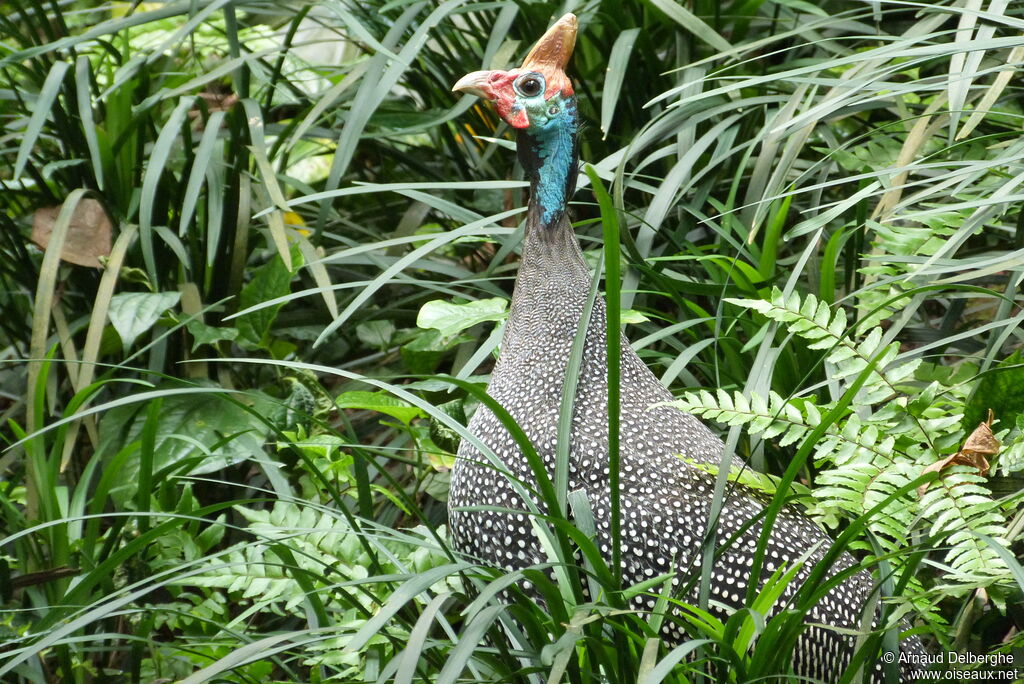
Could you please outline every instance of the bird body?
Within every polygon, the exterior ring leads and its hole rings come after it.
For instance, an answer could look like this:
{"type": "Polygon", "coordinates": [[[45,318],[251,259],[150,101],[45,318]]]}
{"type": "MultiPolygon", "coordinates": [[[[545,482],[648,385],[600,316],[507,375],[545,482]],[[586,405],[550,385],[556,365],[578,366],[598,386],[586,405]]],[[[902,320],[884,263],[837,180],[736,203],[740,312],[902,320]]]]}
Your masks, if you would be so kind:
{"type": "MultiPolygon", "coordinates": [[[[576,18],[567,14],[542,38],[521,69],[504,72],[475,72],[461,80],[455,89],[486,97],[518,131],[519,156],[531,181],[531,197],[519,271],[499,359],[488,388],[489,395],[509,412],[534,446],[550,477],[554,478],[559,417],[570,354],[586,304],[591,277],[565,210],[576,176],[576,111],[570,83],[562,72],[575,36],[576,18]],[[556,61],[542,62],[534,57],[539,50],[556,61]]],[[[724,443],[695,417],[664,404],[673,398],[622,337],[620,365],[620,554],[624,586],[675,571],[674,586],[700,568],[715,484],[713,475],[693,463],[719,466],[724,443]]],[[[453,472],[449,503],[452,540],[460,551],[514,570],[548,561],[535,535],[527,505],[509,477],[534,486],[535,478],[517,443],[494,413],[482,405],[471,420],[469,430],[498,456],[508,474],[497,469],[470,443],[463,441],[453,472]]],[[[597,298],[587,328],[572,414],[568,464],[568,490],[584,492],[596,523],[595,541],[606,559],[612,555],[605,305],[597,298]]],[[[874,582],[862,571],[836,587],[810,611],[794,657],[794,672],[826,681],[836,680],[853,655],[853,638],[817,624],[856,630],[874,582]]],[[[723,503],[717,530],[719,540],[738,536],[712,568],[711,599],[724,607],[743,608],[766,501],[739,485],[730,489],[723,503]]],[[[805,515],[785,508],[773,525],[758,586],[780,568],[807,557],[795,580],[786,586],[778,605],[790,598],[831,543],[826,534],[805,515]]],[[[670,620],[663,635],[672,642],[680,642],[685,634],[670,620]]],[[[656,599],[641,594],[633,602],[638,609],[652,610],[656,599]]],[[[852,566],[853,558],[844,555],[831,572],[852,566]]],[[[528,493],[535,507],[545,513],[541,498],[528,493]]],[[[695,588],[684,599],[696,601],[695,588]]],[[[915,637],[909,648],[921,648],[915,637]]]]}

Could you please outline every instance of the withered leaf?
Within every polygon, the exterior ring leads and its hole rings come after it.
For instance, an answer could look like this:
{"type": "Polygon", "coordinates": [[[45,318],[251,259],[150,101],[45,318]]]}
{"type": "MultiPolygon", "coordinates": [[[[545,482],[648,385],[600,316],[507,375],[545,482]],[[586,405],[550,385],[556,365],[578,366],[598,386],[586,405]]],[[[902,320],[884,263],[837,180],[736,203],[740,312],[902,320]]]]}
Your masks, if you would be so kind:
{"type": "MultiPolygon", "coordinates": [[[[103,267],[98,258],[109,256],[112,245],[111,241],[112,225],[100,202],[86,197],[78,203],[72,216],[65,241],[61,253],[61,259],[67,262],[89,267],[103,267]]],[[[40,208],[34,214],[31,238],[34,243],[45,250],[49,244],[54,225],[60,212],[60,206],[40,208]]]]}
{"type": "MultiPolygon", "coordinates": [[[[990,426],[993,419],[993,415],[990,409],[988,420],[979,424],[967,439],[960,451],[928,466],[922,471],[922,475],[932,472],[940,472],[948,467],[960,465],[976,468],[980,477],[988,477],[990,465],[986,457],[997,454],[1001,446],[1000,442],[995,439],[990,426]]],[[[927,483],[918,488],[919,495],[923,495],[928,487],[927,483]]]]}
{"type": "MultiPolygon", "coordinates": [[[[976,455],[981,457],[996,455],[999,451],[1001,444],[995,438],[990,427],[993,418],[991,409],[990,408],[988,420],[979,424],[977,428],[972,432],[963,445],[962,453],[976,455]]],[[[982,473],[983,475],[987,474],[987,464],[986,466],[986,473],[982,473]]]]}

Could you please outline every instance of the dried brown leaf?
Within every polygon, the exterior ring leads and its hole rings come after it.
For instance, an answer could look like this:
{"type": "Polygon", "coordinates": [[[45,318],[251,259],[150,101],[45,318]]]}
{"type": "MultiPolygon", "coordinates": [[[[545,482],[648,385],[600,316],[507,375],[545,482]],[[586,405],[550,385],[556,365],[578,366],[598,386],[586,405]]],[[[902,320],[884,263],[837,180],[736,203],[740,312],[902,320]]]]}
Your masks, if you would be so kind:
{"type": "MultiPolygon", "coordinates": [[[[100,268],[102,265],[99,258],[109,256],[111,249],[111,241],[112,225],[102,205],[94,199],[85,198],[78,203],[72,216],[61,254],[61,260],[83,266],[100,268]]],[[[60,211],[60,206],[41,208],[35,212],[31,237],[32,241],[41,248],[45,250],[48,246],[53,228],[60,211]]]]}
{"type": "MultiPolygon", "coordinates": [[[[1001,446],[1000,442],[995,439],[990,426],[993,420],[993,415],[990,409],[988,420],[980,423],[967,439],[960,451],[928,466],[922,471],[922,475],[934,472],[940,472],[949,467],[960,465],[976,468],[981,477],[988,477],[990,465],[986,457],[997,454],[1001,446]]],[[[918,488],[919,495],[923,495],[928,487],[927,483],[918,488]]]]}

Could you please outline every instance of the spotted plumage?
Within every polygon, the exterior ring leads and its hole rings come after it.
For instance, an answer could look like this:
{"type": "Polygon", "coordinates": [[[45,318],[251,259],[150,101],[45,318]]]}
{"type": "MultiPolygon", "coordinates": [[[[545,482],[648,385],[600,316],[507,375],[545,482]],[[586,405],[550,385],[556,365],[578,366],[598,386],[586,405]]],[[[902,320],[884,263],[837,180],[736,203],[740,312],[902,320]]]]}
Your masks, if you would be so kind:
{"type": "MultiPolygon", "coordinates": [[[[504,118],[518,130],[519,156],[531,180],[531,196],[520,267],[499,360],[487,392],[510,413],[536,448],[550,475],[554,475],[558,420],[568,359],[587,297],[590,275],[563,206],[576,185],[575,100],[562,68],[572,48],[577,21],[567,14],[545,35],[521,69],[505,72],[477,72],[464,78],[455,88],[490,99],[504,118]],[[561,41],[548,63],[532,58],[552,36],[561,41]],[[538,77],[544,83],[523,93],[522,79],[538,77]]],[[[724,444],[695,417],[661,404],[673,398],[622,337],[621,354],[620,470],[621,552],[624,583],[629,585],[675,570],[677,587],[700,567],[715,477],[683,460],[718,465],[724,444]]],[[[449,504],[452,539],[459,550],[508,568],[522,568],[548,561],[533,532],[526,504],[508,478],[464,440],[453,473],[449,504]]],[[[596,541],[604,556],[611,558],[609,467],[607,436],[606,315],[603,301],[596,302],[588,325],[571,426],[568,489],[586,493],[596,524],[596,541]]],[[[754,492],[736,486],[723,503],[718,530],[719,539],[738,537],[712,569],[711,600],[732,608],[742,607],[761,527],[759,522],[740,532],[766,505],[754,492]]],[[[817,546],[776,605],[785,604],[831,543],[815,524],[797,511],[783,510],[773,528],[758,585],[780,567],[791,564],[817,546]]],[[[794,655],[794,672],[825,681],[837,680],[852,656],[853,638],[814,625],[803,632],[794,655]]],[[[808,613],[807,622],[856,630],[873,585],[870,575],[861,572],[834,589],[808,613]]],[[[533,484],[532,472],[513,438],[490,410],[482,406],[472,418],[469,430],[499,457],[513,479],[533,484]]],[[[680,642],[685,635],[667,620],[665,638],[680,642]]],[[[635,600],[636,608],[651,610],[655,599],[640,594],[635,600]]],[[[902,648],[917,652],[921,645],[916,638],[905,641],[902,648]]],[[[854,562],[844,555],[832,570],[836,573],[854,562]]],[[[543,503],[536,497],[532,503],[543,512],[543,503]]],[[[874,681],[882,681],[880,663],[874,681]]],[[[696,601],[695,588],[685,599],[696,601]]]]}

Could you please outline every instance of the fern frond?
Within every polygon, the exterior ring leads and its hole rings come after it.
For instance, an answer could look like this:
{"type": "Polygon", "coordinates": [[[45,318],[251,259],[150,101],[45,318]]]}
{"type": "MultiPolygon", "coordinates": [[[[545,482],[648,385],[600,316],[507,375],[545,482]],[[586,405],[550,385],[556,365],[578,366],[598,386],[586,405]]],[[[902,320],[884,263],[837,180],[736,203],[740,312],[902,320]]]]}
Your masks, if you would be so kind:
{"type": "MultiPolygon", "coordinates": [[[[208,571],[182,579],[179,584],[222,589],[237,599],[258,602],[281,614],[297,613],[306,597],[306,591],[294,577],[295,570],[302,571],[304,576],[326,590],[340,579],[357,580],[365,579],[372,562],[359,537],[336,511],[278,501],[268,511],[238,506],[234,509],[249,522],[248,529],[255,540],[237,544],[219,557],[210,561],[208,571]],[[274,552],[274,546],[286,546],[297,568],[274,552]]],[[[387,573],[401,574],[421,571],[444,564],[449,560],[438,547],[389,538],[372,540],[379,552],[376,559],[387,573]]],[[[460,588],[457,577],[452,576],[432,588],[436,592],[460,588]]],[[[353,594],[348,600],[360,600],[368,611],[376,610],[371,595],[353,594]]],[[[405,531],[411,540],[421,533],[420,528],[405,531]]]]}
{"type": "Polygon", "coordinates": [[[1003,518],[988,489],[984,486],[985,480],[973,467],[955,466],[944,471],[942,477],[930,485],[921,498],[919,505],[921,518],[930,522],[929,533],[934,536],[947,535],[947,542],[951,547],[944,560],[962,581],[984,577],[1005,576],[1006,568],[993,549],[976,535],[983,534],[1005,544],[1006,531],[1003,518]]]}
{"type": "Polygon", "coordinates": [[[1009,442],[1000,455],[998,463],[1000,475],[1008,476],[1014,473],[1024,470],[1024,432],[1016,431],[1016,439],[1009,442]]]}
{"type": "MultiPolygon", "coordinates": [[[[819,474],[812,494],[815,502],[808,513],[819,522],[834,521],[837,510],[859,516],[915,478],[914,469],[901,462],[893,450],[894,436],[883,436],[876,426],[862,423],[855,413],[841,426],[831,425],[815,448],[815,461],[836,466],[819,474]]],[[[673,405],[685,411],[726,424],[743,426],[748,433],[766,439],[777,439],[780,446],[786,446],[802,439],[821,422],[821,413],[811,401],[802,402],[805,411],[771,391],[767,401],[753,393],[749,401],[741,394],[718,390],[714,395],[706,391],[684,393],[673,405]]],[[[888,505],[868,526],[887,539],[886,550],[895,550],[897,540],[905,537],[905,531],[912,521],[909,497],[888,505]]]]}
{"type": "Polygon", "coordinates": [[[876,403],[899,394],[897,385],[909,378],[920,363],[919,359],[897,362],[899,345],[896,341],[883,346],[881,328],[875,327],[859,343],[848,333],[846,312],[841,309],[833,310],[828,304],[809,294],[801,300],[798,294],[792,293],[787,297],[779,288],[773,288],[769,300],[739,299],[726,299],[730,303],[756,311],[770,319],[785,324],[788,331],[808,341],[808,348],[829,350],[824,360],[836,367],[831,376],[838,380],[856,378],[875,360],[875,365],[859,393],[857,400],[864,403],[876,403]]]}
{"type": "Polygon", "coordinates": [[[795,442],[807,434],[817,424],[808,422],[802,412],[775,392],[770,392],[767,401],[754,392],[749,400],[740,392],[730,393],[720,389],[713,396],[709,391],[685,392],[677,399],[669,404],[686,412],[730,426],[744,426],[748,433],[766,439],[778,439],[782,447],[795,442]]]}
{"type": "MultiPolygon", "coordinates": [[[[934,373],[923,373],[927,384],[909,389],[906,385],[920,365],[920,361],[900,361],[898,342],[884,344],[881,329],[876,326],[859,340],[848,330],[846,314],[811,296],[785,295],[776,287],[768,300],[728,300],[783,324],[787,331],[807,341],[809,348],[824,350],[831,377],[850,384],[867,371],[853,409],[827,428],[814,448],[814,462],[820,468],[809,513],[820,522],[837,523],[839,515],[860,516],[879,505],[880,509],[867,524],[884,553],[897,554],[906,547],[914,529],[923,527],[932,538],[944,539],[946,578],[953,586],[987,586],[1008,576],[1008,568],[978,533],[1007,544],[1004,514],[975,468],[950,467],[919,497],[912,494],[893,496],[920,476],[928,465],[956,450],[963,437],[961,423],[968,390],[960,383],[935,380],[934,373]]],[[[799,442],[821,424],[823,411],[835,405],[819,407],[810,399],[786,399],[771,391],[766,399],[754,394],[748,397],[720,390],[684,393],[673,405],[687,412],[731,426],[741,426],[750,434],[785,446],[799,442]]],[[[1015,429],[1016,438],[1000,457],[999,465],[1005,472],[1024,469],[1024,437],[1015,429]]],[[[853,546],[871,551],[872,547],[862,539],[853,546]]],[[[898,557],[891,562],[899,573],[901,564],[898,557]]]]}

